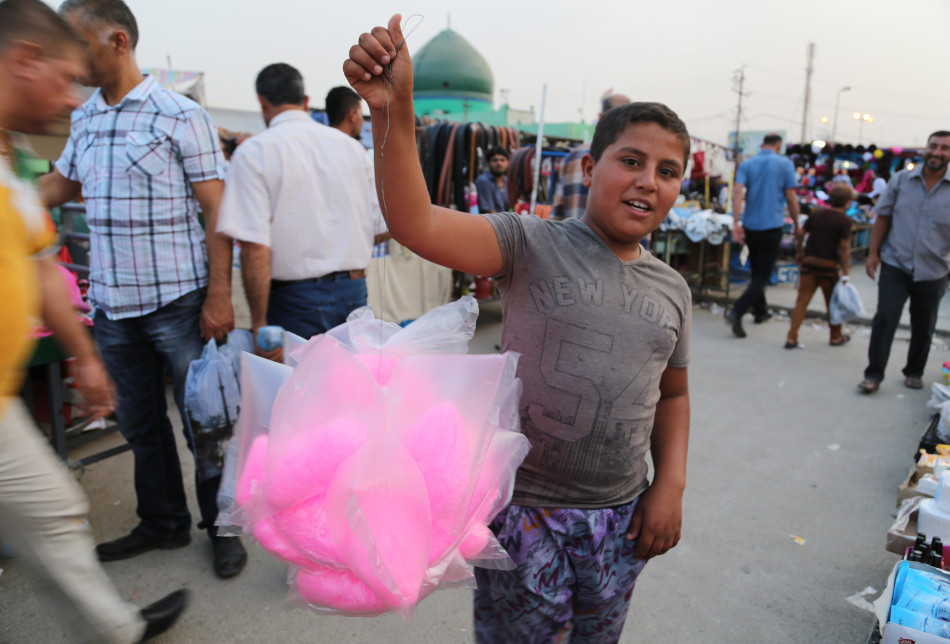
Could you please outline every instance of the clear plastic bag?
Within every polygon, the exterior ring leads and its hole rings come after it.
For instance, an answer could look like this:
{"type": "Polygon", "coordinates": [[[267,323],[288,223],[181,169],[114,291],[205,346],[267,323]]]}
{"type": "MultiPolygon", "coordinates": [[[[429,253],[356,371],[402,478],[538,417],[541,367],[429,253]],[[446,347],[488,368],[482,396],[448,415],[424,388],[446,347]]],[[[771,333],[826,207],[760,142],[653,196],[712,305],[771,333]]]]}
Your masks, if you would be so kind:
{"type": "Polygon", "coordinates": [[[511,562],[486,526],[510,500],[515,473],[530,447],[519,430],[517,408],[521,382],[515,378],[517,355],[465,355],[477,315],[477,303],[468,297],[431,311],[405,328],[374,319],[366,308],[353,313],[346,323],[290,351],[296,366],[264,365],[257,357],[245,356],[244,411],[229,459],[219,503],[227,505],[218,522],[242,527],[268,551],[292,565],[290,599],[319,611],[371,616],[392,610],[408,621],[417,602],[439,587],[474,586],[471,564],[505,568],[511,562]]]}
{"type": "Polygon", "coordinates": [[[843,277],[835,286],[829,304],[829,313],[830,323],[835,325],[844,323],[861,317],[865,317],[866,313],[859,293],[847,278],[843,277]]]}

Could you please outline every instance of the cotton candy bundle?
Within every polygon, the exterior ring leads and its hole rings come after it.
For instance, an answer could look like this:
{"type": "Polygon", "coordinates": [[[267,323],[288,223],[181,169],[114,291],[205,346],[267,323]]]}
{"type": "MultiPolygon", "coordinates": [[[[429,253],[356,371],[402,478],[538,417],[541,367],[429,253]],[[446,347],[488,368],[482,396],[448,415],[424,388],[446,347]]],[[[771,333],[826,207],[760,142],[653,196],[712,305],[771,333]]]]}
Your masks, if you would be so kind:
{"type": "MultiPolygon", "coordinates": [[[[370,616],[393,610],[408,620],[417,602],[439,587],[472,585],[471,563],[495,559],[494,566],[503,566],[506,555],[486,526],[509,499],[515,471],[528,451],[527,440],[517,431],[516,404],[520,384],[514,376],[517,358],[513,355],[466,355],[461,352],[471,335],[478,308],[470,297],[434,310],[404,329],[372,319],[363,309],[328,334],[314,337],[295,356],[297,364],[275,396],[268,419],[242,417],[230,523],[244,527],[269,552],[292,565],[291,596],[318,610],[370,616]]],[[[253,376],[243,389],[253,398],[253,376]]],[[[259,359],[247,356],[245,370],[259,359]]],[[[255,410],[255,402],[250,400],[243,408],[255,410]]]]}

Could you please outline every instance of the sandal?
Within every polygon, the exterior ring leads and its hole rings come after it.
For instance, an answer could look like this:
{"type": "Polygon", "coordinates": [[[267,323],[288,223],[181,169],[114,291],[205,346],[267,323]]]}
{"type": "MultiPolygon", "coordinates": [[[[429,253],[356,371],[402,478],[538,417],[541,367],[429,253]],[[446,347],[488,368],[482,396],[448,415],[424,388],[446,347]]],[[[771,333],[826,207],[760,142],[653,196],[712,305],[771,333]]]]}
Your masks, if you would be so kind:
{"type": "Polygon", "coordinates": [[[858,389],[864,394],[870,394],[874,393],[878,391],[880,385],[880,381],[869,380],[865,380],[858,384],[858,389]]]}
{"type": "Polygon", "coordinates": [[[923,383],[921,378],[912,376],[907,376],[904,383],[907,388],[914,389],[923,389],[923,383]]]}
{"type": "Polygon", "coordinates": [[[850,341],[851,337],[847,334],[843,334],[839,340],[840,341],[829,341],[830,346],[840,346],[845,344],[850,341]]]}

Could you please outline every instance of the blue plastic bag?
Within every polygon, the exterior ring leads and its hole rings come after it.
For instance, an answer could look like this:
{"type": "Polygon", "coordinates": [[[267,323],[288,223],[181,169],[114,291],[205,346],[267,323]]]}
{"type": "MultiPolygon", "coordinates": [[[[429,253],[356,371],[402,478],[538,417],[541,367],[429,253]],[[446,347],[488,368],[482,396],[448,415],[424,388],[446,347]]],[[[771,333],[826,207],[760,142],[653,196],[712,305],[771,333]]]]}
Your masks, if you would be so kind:
{"type": "Polygon", "coordinates": [[[213,338],[206,344],[200,357],[191,363],[186,377],[184,403],[194,438],[198,476],[199,480],[205,480],[221,475],[224,458],[224,443],[233,435],[233,428],[239,414],[241,401],[240,375],[240,356],[243,351],[253,352],[253,338],[248,330],[234,330],[229,334],[227,343],[219,348],[213,338]]]}

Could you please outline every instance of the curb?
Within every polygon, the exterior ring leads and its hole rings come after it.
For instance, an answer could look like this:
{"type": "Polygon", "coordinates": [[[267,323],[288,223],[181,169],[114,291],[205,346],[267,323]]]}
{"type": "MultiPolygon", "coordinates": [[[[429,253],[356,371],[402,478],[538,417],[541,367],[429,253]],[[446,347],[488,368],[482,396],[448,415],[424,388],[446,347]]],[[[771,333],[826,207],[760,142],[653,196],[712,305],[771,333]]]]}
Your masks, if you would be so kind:
{"type": "MultiPolygon", "coordinates": [[[[739,298],[729,298],[728,300],[723,296],[701,293],[693,293],[693,302],[705,302],[716,303],[727,308],[725,305],[734,303],[739,298]]],[[[827,314],[825,310],[807,309],[805,318],[821,318],[827,320],[827,314]]],[[[768,304],[769,310],[778,310],[786,312],[790,316],[795,307],[777,304],[768,304]]],[[[872,318],[862,317],[849,321],[848,324],[866,326],[870,327],[872,322],[872,318]]],[[[950,330],[936,329],[933,335],[943,338],[950,338],[950,330]]],[[[906,331],[910,331],[910,326],[902,323],[898,325],[898,329],[906,331]]]]}

